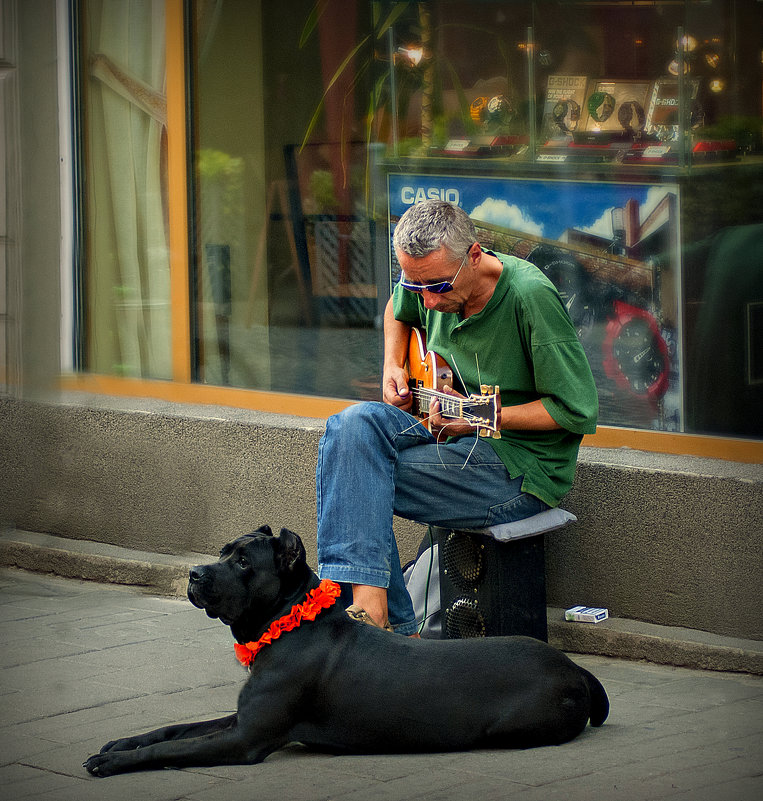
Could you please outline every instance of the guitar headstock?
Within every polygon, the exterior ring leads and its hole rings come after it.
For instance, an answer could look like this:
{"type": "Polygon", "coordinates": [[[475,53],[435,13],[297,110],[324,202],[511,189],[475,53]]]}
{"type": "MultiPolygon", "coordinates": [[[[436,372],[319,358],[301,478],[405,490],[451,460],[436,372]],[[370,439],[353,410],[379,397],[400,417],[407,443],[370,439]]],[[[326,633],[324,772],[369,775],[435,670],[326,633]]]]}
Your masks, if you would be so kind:
{"type": "Polygon", "coordinates": [[[414,396],[414,414],[421,418],[428,428],[429,404],[433,399],[439,402],[441,417],[462,421],[479,430],[481,436],[500,437],[500,422],[501,406],[499,387],[481,387],[483,394],[472,394],[467,397],[460,395],[454,395],[419,386],[414,382],[410,382],[411,390],[414,396]]]}
{"type": "Polygon", "coordinates": [[[500,391],[497,385],[493,386],[491,385],[481,384],[480,389],[482,397],[489,397],[493,398],[494,409],[493,418],[493,425],[480,428],[479,435],[485,437],[490,436],[494,438],[500,438],[500,422],[501,410],[500,391]]]}
{"type": "Polygon", "coordinates": [[[485,437],[500,438],[500,414],[501,410],[500,391],[498,386],[483,385],[480,386],[481,395],[471,394],[468,399],[468,409],[464,409],[464,419],[479,430],[479,435],[485,437]]]}

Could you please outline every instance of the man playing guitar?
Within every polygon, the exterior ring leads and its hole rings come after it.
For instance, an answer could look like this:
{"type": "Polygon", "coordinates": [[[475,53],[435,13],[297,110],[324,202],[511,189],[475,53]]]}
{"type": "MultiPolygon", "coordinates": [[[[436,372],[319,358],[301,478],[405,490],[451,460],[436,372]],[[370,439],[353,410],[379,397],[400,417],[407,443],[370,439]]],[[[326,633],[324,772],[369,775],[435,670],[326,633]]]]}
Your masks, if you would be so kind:
{"type": "Polygon", "coordinates": [[[395,227],[393,245],[403,272],[384,313],[383,403],[359,403],[330,418],[319,447],[317,477],[318,547],[319,575],[352,586],[351,616],[408,635],[416,634],[413,607],[405,588],[392,526],[393,515],[445,527],[480,528],[521,519],[557,505],[571,486],[581,437],[595,431],[598,401],[591,371],[569,316],[554,286],[536,267],[520,259],[481,250],[474,226],[465,211],[443,201],[426,201],[409,208],[395,227]],[[427,347],[447,361],[464,392],[444,387],[445,396],[480,395],[482,385],[500,388],[496,437],[481,437],[473,419],[442,415],[440,399],[432,397],[426,426],[410,413],[415,392],[410,386],[409,347],[413,328],[425,331],[427,347]]]}

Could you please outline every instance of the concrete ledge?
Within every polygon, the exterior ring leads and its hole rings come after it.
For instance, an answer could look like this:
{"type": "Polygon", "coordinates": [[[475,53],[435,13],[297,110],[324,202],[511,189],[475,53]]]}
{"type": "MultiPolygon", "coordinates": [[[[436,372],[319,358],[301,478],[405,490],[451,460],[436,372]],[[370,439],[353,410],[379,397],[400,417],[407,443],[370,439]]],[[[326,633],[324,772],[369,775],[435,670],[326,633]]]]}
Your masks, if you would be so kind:
{"type": "Polygon", "coordinates": [[[136,586],[153,594],[185,597],[190,566],[211,561],[216,557],[201,554],[169,555],[127,549],[102,543],[68,539],[32,532],[10,530],[0,534],[0,565],[81,580],[136,586]]]}
{"type": "MultiPolygon", "coordinates": [[[[50,399],[0,398],[0,528],[47,533],[66,539],[180,556],[189,552],[215,554],[225,542],[264,523],[294,530],[302,537],[311,564],[317,564],[315,476],[318,446],[326,421],[214,406],[195,406],[138,399],[66,395],[50,399]]],[[[631,451],[582,448],[574,486],[562,504],[580,521],[545,537],[547,603],[562,609],[577,604],[607,607],[613,617],[666,626],[707,631],[721,636],[763,641],[763,596],[761,586],[761,521],[763,517],[763,465],[631,451]]],[[[394,530],[403,563],[414,557],[426,527],[395,517],[394,530]]],[[[362,529],[364,510],[359,504],[356,521],[362,529]]],[[[69,555],[59,554],[62,571],[69,555]]],[[[146,567],[145,585],[154,580],[146,567]]]]}
{"type": "Polygon", "coordinates": [[[548,607],[549,642],[564,652],[602,655],[698,669],[750,673],[763,676],[763,643],[759,641],[716,635],[708,632],[678,627],[662,626],[624,618],[610,618],[602,623],[594,624],[565,622],[562,609],[548,607]]]}
{"type": "MultiPolygon", "coordinates": [[[[548,607],[550,643],[566,652],[604,655],[700,669],[748,673],[763,675],[763,642],[726,637],[684,628],[662,626],[621,618],[613,618],[596,625],[564,622],[562,609],[548,607]]],[[[68,539],[31,532],[10,530],[0,534],[0,566],[9,567],[85,580],[136,586],[151,593],[184,597],[189,566],[210,561],[216,557],[200,554],[177,556],[132,550],[100,543],[68,539]]]]}

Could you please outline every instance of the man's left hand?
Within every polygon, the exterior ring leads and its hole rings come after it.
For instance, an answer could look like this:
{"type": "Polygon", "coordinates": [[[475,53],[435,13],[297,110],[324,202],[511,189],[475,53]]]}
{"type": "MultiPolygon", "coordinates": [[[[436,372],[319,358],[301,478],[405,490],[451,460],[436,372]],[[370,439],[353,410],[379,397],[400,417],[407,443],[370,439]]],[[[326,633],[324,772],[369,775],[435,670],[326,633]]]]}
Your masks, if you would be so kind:
{"type": "MultiPolygon", "coordinates": [[[[431,433],[436,437],[439,442],[443,441],[448,437],[467,435],[473,435],[475,431],[475,427],[461,419],[455,419],[447,417],[443,417],[440,413],[440,402],[434,397],[429,405],[429,425],[431,433]]],[[[441,389],[442,393],[458,398],[464,398],[466,397],[447,385],[441,389]]]]}

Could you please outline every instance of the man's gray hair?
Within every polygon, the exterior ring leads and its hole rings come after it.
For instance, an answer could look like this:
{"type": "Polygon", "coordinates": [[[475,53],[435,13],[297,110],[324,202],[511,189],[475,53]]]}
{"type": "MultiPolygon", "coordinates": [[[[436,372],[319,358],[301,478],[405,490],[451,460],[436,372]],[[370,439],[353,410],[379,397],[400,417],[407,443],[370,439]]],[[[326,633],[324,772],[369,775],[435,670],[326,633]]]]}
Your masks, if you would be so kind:
{"type": "Polygon", "coordinates": [[[394,249],[416,258],[426,256],[443,246],[456,257],[463,257],[476,240],[476,231],[473,223],[464,210],[445,201],[427,200],[409,207],[401,217],[395,228],[393,239],[394,249]]]}

